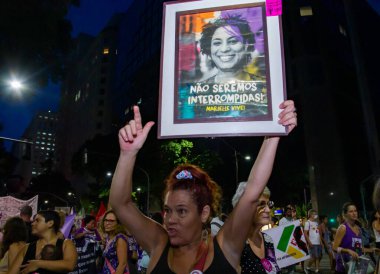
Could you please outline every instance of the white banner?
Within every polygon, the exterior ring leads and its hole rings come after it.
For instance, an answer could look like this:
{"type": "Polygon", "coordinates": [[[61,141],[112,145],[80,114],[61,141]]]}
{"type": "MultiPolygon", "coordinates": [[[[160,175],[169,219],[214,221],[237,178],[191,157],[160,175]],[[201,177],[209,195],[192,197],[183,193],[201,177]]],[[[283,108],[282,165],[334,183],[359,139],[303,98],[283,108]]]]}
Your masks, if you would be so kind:
{"type": "Polygon", "coordinates": [[[0,227],[4,227],[3,226],[8,218],[11,217],[15,216],[19,216],[20,212],[20,210],[23,206],[28,205],[32,207],[33,211],[33,216],[37,213],[38,199],[38,195],[37,195],[32,198],[28,200],[22,200],[15,198],[11,196],[0,197],[0,215],[1,213],[0,222],[0,227]]]}
{"type": "Polygon", "coordinates": [[[300,221],[298,220],[283,226],[279,226],[268,230],[262,231],[269,235],[273,239],[275,250],[276,259],[278,264],[281,269],[287,266],[293,265],[299,262],[304,261],[310,258],[310,257],[303,230],[300,225],[300,221]]]}

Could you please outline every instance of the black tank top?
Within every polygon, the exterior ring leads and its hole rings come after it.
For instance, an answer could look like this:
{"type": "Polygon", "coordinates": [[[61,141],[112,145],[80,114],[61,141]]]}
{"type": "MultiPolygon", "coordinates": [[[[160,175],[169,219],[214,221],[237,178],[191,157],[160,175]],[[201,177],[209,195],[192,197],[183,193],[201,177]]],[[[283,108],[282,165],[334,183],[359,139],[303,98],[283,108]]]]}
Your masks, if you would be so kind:
{"type": "MultiPolygon", "coordinates": [[[[36,243],[38,242],[34,242],[29,244],[28,248],[24,257],[22,265],[26,264],[30,260],[35,260],[36,258],[36,247],[37,249],[36,243]]],[[[62,239],[57,239],[56,245],[55,248],[55,253],[56,253],[54,257],[58,260],[62,260],[63,258],[63,244],[64,240],[62,239]]],[[[48,270],[42,269],[38,269],[35,271],[29,273],[49,274],[54,274],[59,273],[61,274],[66,272],[56,272],[48,270]]]]}
{"type": "MultiPolygon", "coordinates": [[[[211,264],[203,274],[237,274],[236,270],[232,267],[225,257],[215,237],[213,238],[214,248],[214,256],[213,260],[211,264]]],[[[157,264],[153,270],[152,270],[151,274],[176,274],[170,270],[168,263],[168,253],[170,244],[169,241],[163,252],[157,264]]]]}

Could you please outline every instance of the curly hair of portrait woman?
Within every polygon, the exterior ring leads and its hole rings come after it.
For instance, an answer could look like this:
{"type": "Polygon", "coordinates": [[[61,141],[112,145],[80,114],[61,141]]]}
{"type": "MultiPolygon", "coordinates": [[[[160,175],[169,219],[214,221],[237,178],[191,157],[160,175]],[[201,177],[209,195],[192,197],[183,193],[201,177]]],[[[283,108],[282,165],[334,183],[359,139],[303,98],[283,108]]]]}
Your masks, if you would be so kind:
{"type": "Polygon", "coordinates": [[[204,81],[208,82],[225,82],[234,80],[245,81],[254,80],[255,76],[245,71],[246,65],[250,63],[252,58],[251,54],[254,50],[255,38],[247,20],[239,16],[229,16],[227,17],[220,17],[215,20],[204,25],[202,31],[202,35],[200,41],[200,45],[201,53],[208,56],[213,67],[216,68],[216,74],[204,81]]]}

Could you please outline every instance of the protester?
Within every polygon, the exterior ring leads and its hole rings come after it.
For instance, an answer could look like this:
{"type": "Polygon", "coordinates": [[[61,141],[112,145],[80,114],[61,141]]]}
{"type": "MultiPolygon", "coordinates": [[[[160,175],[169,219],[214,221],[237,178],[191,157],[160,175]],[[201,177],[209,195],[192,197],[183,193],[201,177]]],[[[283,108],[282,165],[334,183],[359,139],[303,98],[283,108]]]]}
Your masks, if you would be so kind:
{"type": "Polygon", "coordinates": [[[120,223],[113,210],[108,210],[105,214],[102,220],[101,225],[102,230],[106,235],[105,249],[103,253],[104,263],[103,267],[102,274],[120,273],[129,274],[127,259],[127,237],[125,234],[125,229],[120,223]]]}
{"type": "Polygon", "coordinates": [[[375,243],[377,248],[380,248],[380,213],[377,211],[376,211],[373,216],[371,224],[372,224],[372,228],[374,233],[375,239],[375,243]]]}
{"type": "Polygon", "coordinates": [[[210,224],[211,230],[211,235],[214,236],[215,236],[223,225],[226,219],[227,219],[227,215],[225,213],[221,213],[221,214],[217,216],[212,219],[210,224]]]}
{"type": "Polygon", "coordinates": [[[24,206],[20,208],[20,216],[23,220],[25,223],[28,230],[28,238],[27,242],[29,243],[34,242],[38,239],[36,236],[32,235],[32,229],[31,227],[32,221],[31,219],[33,214],[33,210],[31,206],[27,205],[24,206]]]}
{"type": "Polygon", "coordinates": [[[284,216],[280,219],[279,224],[280,225],[287,225],[296,220],[296,210],[294,206],[289,204],[285,208],[285,212],[284,216]]]}
{"type": "Polygon", "coordinates": [[[334,257],[332,249],[332,240],[331,242],[332,233],[329,228],[328,225],[328,218],[326,215],[322,215],[321,217],[320,215],[320,221],[319,230],[321,237],[322,242],[325,249],[325,253],[328,254],[329,258],[330,266],[330,268],[333,272],[335,263],[334,262],[334,257]]]}
{"type": "Polygon", "coordinates": [[[84,226],[78,229],[75,234],[74,239],[75,245],[77,249],[79,258],[78,259],[79,264],[74,271],[89,273],[96,273],[97,265],[97,261],[101,256],[102,251],[101,248],[101,236],[96,228],[95,217],[91,215],[86,215],[83,220],[84,226]]]}
{"type": "Polygon", "coordinates": [[[95,219],[95,217],[91,215],[87,215],[83,220],[84,224],[84,226],[80,228],[76,231],[75,237],[75,240],[80,240],[84,241],[86,240],[101,241],[101,238],[99,233],[96,228],[95,219]]]}
{"type": "MultiPolygon", "coordinates": [[[[246,243],[241,256],[241,274],[254,273],[280,273],[280,269],[277,263],[276,259],[274,246],[272,238],[268,234],[261,232],[262,227],[270,223],[270,210],[273,208],[274,204],[270,199],[270,191],[268,187],[265,187],[257,203],[257,209],[256,209],[246,243]]],[[[241,182],[238,187],[235,194],[232,199],[232,204],[234,208],[236,206],[245,191],[247,184],[246,182],[241,182]]]]}
{"type": "MultiPolygon", "coordinates": [[[[284,216],[280,219],[279,224],[281,226],[290,224],[296,220],[296,210],[294,206],[290,204],[286,206],[284,212],[284,216]]],[[[294,264],[281,269],[282,272],[291,274],[295,272],[296,268],[296,265],[294,264]]]]}
{"type": "Polygon", "coordinates": [[[8,272],[8,268],[12,265],[18,253],[25,245],[28,238],[28,231],[25,223],[22,218],[16,217],[12,217],[7,220],[4,226],[3,231],[4,235],[3,236],[3,240],[1,244],[0,255],[0,274],[4,274],[8,272]]]}
{"type": "Polygon", "coordinates": [[[310,259],[306,268],[305,267],[305,272],[310,271],[313,263],[315,267],[314,273],[319,273],[319,267],[320,261],[322,257],[322,240],[320,236],[319,229],[319,221],[317,213],[313,208],[308,211],[308,221],[306,221],[304,229],[305,233],[305,237],[307,242],[309,246],[311,259],[310,259]]]}
{"type": "Polygon", "coordinates": [[[74,244],[69,240],[63,240],[58,238],[58,233],[60,225],[60,219],[59,214],[55,211],[47,210],[38,212],[32,224],[32,233],[40,238],[36,242],[28,244],[20,250],[14,262],[11,266],[8,274],[14,274],[19,273],[23,274],[30,273],[67,273],[75,268],[77,260],[77,253],[74,244]],[[45,245],[50,245],[50,244],[54,245],[58,253],[57,260],[45,260],[41,259],[41,253],[45,245]]]}
{"type": "MultiPolygon", "coordinates": [[[[247,189],[219,232],[214,238],[210,237],[208,228],[210,219],[219,212],[220,207],[219,203],[221,196],[220,187],[200,168],[189,164],[177,166],[167,178],[164,196],[164,227],[142,214],[134,204],[131,196],[132,186],[132,175],[137,154],[144,144],[150,130],[154,123],[149,121],[143,128],[139,108],[134,106],[134,119],[119,131],[120,155],[111,186],[110,197],[111,206],[121,221],[135,237],[137,241],[151,256],[148,272],[153,274],[158,273],[189,273],[193,271],[208,273],[237,273],[240,262],[240,256],[247,238],[253,216],[257,206],[257,202],[270,176],[279,140],[279,137],[266,137],[259,153],[247,182],[247,189]]],[[[284,110],[280,113],[279,123],[288,127],[290,132],[295,126],[297,121],[293,101],[285,101],[279,107],[284,110]]]]}
{"type": "Polygon", "coordinates": [[[345,267],[345,263],[351,260],[351,259],[356,260],[365,252],[371,253],[378,250],[373,248],[364,248],[362,242],[362,236],[361,229],[357,222],[358,220],[358,213],[355,204],[349,202],[343,205],[343,215],[345,222],[338,227],[334,241],[333,245],[333,249],[336,253],[336,273],[344,273],[348,270],[345,267]]]}

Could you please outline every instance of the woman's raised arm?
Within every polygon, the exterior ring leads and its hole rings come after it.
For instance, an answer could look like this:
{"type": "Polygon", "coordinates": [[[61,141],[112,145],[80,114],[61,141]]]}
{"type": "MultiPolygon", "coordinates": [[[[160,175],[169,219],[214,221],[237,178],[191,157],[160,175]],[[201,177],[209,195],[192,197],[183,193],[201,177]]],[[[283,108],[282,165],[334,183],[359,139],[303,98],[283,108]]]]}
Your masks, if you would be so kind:
{"type": "MultiPolygon", "coordinates": [[[[272,171],[275,156],[280,137],[265,137],[258,155],[252,168],[247,182],[247,186],[245,191],[238,203],[217,236],[217,239],[224,253],[229,261],[233,265],[239,265],[240,257],[242,251],[250,229],[254,212],[256,212],[257,202],[269,179],[272,171]]],[[[297,125],[296,111],[293,101],[285,101],[279,107],[283,109],[279,116],[279,123],[285,126],[288,126],[289,132],[297,125]]]]}
{"type": "Polygon", "coordinates": [[[141,149],[154,122],[148,122],[143,128],[140,112],[138,107],[134,105],[134,120],[132,120],[124,127],[119,132],[120,155],[112,181],[109,200],[112,208],[121,222],[123,223],[144,249],[150,252],[155,248],[160,240],[166,241],[167,235],[163,227],[150,219],[143,214],[137,209],[132,200],[132,177],[137,155],[140,149],[141,149]]]}

